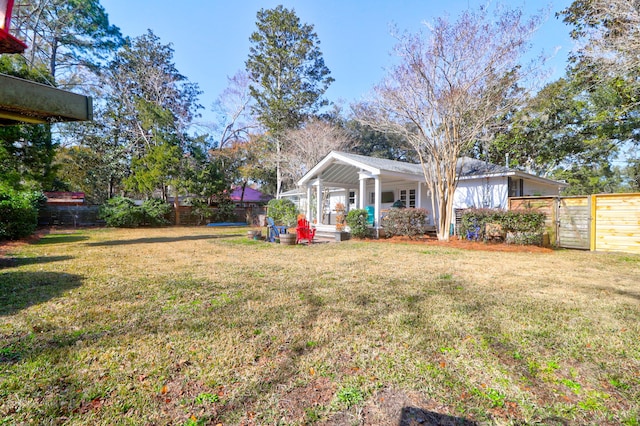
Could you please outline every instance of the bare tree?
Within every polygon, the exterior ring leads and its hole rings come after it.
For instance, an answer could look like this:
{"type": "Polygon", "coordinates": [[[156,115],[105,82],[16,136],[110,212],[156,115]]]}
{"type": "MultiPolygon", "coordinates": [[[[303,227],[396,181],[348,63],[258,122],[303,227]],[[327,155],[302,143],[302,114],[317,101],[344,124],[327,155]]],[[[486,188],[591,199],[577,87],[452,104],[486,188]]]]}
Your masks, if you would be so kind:
{"type": "Polygon", "coordinates": [[[528,41],[541,21],[541,16],[525,18],[520,10],[499,9],[494,12],[483,7],[476,11],[466,11],[454,22],[441,18],[426,26],[426,32],[400,35],[395,51],[400,58],[400,63],[392,69],[387,78],[374,89],[375,97],[354,111],[361,122],[375,129],[403,136],[417,153],[431,194],[433,212],[437,212],[437,231],[439,240],[448,240],[452,216],[453,196],[458,182],[456,168],[460,155],[484,134],[497,117],[521,101],[524,92],[518,88],[518,82],[531,75],[541,61],[533,60],[525,68],[518,63],[529,47],[528,41]]]}
{"type": "Polygon", "coordinates": [[[345,130],[335,125],[317,118],[313,118],[302,126],[300,129],[290,130],[286,132],[284,138],[288,147],[285,157],[283,170],[285,175],[293,182],[297,181],[320,161],[329,153],[334,150],[339,151],[350,150],[354,143],[353,141],[345,130]]]}
{"type": "Polygon", "coordinates": [[[217,149],[221,150],[239,142],[248,142],[251,132],[256,130],[259,126],[256,120],[251,114],[251,103],[253,99],[251,96],[249,88],[249,76],[247,72],[240,70],[232,77],[228,77],[228,86],[220,95],[213,105],[213,110],[216,114],[216,122],[211,126],[215,132],[219,135],[217,143],[217,149]]]}

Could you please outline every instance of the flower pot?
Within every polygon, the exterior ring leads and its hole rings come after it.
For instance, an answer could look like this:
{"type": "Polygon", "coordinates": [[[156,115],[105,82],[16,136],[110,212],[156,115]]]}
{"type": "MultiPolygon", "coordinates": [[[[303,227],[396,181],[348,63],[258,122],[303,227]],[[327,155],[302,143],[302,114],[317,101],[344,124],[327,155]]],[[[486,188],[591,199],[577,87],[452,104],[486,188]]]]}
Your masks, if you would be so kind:
{"type": "Polygon", "coordinates": [[[296,234],[287,233],[285,234],[280,234],[280,244],[287,245],[295,245],[296,243],[296,234]]]}

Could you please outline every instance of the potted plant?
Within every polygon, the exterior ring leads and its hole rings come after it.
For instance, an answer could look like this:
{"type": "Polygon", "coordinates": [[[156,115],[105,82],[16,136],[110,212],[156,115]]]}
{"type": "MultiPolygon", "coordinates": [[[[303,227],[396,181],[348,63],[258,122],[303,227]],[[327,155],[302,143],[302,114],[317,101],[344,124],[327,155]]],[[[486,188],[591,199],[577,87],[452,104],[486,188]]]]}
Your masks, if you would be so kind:
{"type": "Polygon", "coordinates": [[[342,232],[345,228],[345,216],[344,214],[346,209],[344,204],[340,202],[339,202],[335,204],[336,218],[336,231],[342,232]]]}

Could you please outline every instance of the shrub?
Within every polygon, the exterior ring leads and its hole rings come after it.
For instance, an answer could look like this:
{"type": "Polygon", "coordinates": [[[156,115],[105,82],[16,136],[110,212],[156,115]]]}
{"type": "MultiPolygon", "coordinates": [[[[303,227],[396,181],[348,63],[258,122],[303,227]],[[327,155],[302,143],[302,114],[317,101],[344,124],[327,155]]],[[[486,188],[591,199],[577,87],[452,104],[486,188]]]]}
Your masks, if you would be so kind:
{"type": "Polygon", "coordinates": [[[112,227],[137,227],[142,223],[143,215],[143,210],[141,206],[136,206],[133,200],[125,197],[115,197],[106,201],[100,208],[99,217],[105,220],[107,226],[112,227]]]}
{"type": "Polygon", "coordinates": [[[171,206],[162,200],[154,198],[144,201],[141,206],[137,206],[133,200],[125,197],[114,197],[102,205],[100,209],[99,217],[105,220],[107,226],[112,227],[137,227],[141,225],[160,226],[168,224],[167,216],[171,211],[171,206]]]}
{"type": "Polygon", "coordinates": [[[424,235],[427,231],[428,210],[420,208],[392,208],[382,220],[384,230],[386,237],[399,236],[405,236],[413,238],[419,235],[424,235]]]}
{"type": "Polygon", "coordinates": [[[169,204],[158,198],[153,198],[143,202],[141,207],[142,213],[142,223],[155,227],[169,224],[167,217],[171,213],[172,208],[169,204]]]}
{"type": "Polygon", "coordinates": [[[486,240],[486,236],[485,232],[487,223],[499,223],[500,221],[499,217],[503,211],[498,209],[468,209],[462,214],[461,229],[460,234],[462,238],[480,240],[486,240]]]}
{"type": "Polygon", "coordinates": [[[544,228],[545,214],[532,211],[507,211],[495,209],[469,209],[463,213],[462,218],[461,237],[471,239],[478,239],[487,240],[486,232],[487,224],[497,224],[501,226],[502,230],[507,236],[506,240],[510,243],[525,244],[540,244],[542,235],[544,228]]]}
{"type": "Polygon", "coordinates": [[[368,212],[364,209],[353,209],[355,210],[350,210],[346,217],[346,221],[350,228],[351,235],[357,238],[365,238],[368,234],[368,212]]]}
{"type": "Polygon", "coordinates": [[[42,193],[36,191],[26,192],[16,191],[8,187],[0,186],[0,240],[21,238],[33,234],[37,226],[38,220],[38,211],[40,206],[47,200],[42,193]]]}
{"type": "Polygon", "coordinates": [[[211,208],[208,203],[204,200],[200,199],[190,199],[188,204],[192,206],[191,212],[191,216],[195,218],[197,225],[201,225],[205,223],[209,219],[213,218],[213,212],[211,208]]]}
{"type": "Polygon", "coordinates": [[[234,210],[235,208],[235,204],[227,191],[225,191],[215,196],[217,203],[217,208],[212,211],[212,222],[220,222],[235,221],[236,219],[234,210]]]}
{"type": "Polygon", "coordinates": [[[294,203],[288,199],[273,199],[268,202],[267,207],[268,208],[267,213],[274,221],[278,225],[284,225],[290,227],[295,225],[297,219],[298,211],[294,203]]]}

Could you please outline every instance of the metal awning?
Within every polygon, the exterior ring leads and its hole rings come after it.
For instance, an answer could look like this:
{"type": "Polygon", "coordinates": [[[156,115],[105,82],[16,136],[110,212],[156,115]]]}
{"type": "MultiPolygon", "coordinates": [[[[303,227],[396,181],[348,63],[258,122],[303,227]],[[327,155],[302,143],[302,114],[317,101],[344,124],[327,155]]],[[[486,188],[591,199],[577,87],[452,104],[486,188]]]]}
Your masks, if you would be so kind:
{"type": "Polygon", "coordinates": [[[36,124],[45,123],[75,121],[87,121],[93,119],[92,98],[3,74],[0,74],[0,125],[11,125],[25,123],[31,123],[36,124]]]}

